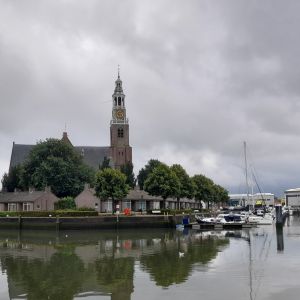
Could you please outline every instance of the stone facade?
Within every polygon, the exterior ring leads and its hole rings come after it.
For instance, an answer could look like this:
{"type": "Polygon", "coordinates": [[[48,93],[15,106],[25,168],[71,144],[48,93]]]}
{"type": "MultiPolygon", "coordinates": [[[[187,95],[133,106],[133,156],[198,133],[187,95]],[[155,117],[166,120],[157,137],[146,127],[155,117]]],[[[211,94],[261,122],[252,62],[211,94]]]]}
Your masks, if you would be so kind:
{"type": "Polygon", "coordinates": [[[110,128],[110,155],[114,165],[114,167],[119,168],[127,163],[132,163],[132,149],[129,143],[129,122],[126,116],[125,95],[123,92],[122,82],[118,73],[118,77],[115,83],[115,88],[114,92],[112,96],[112,116],[110,128]]]}
{"type": "Polygon", "coordinates": [[[99,198],[95,196],[95,190],[90,188],[88,184],[86,184],[84,189],[75,199],[76,207],[79,208],[85,207],[92,208],[99,212],[101,211],[101,202],[99,198]]]}

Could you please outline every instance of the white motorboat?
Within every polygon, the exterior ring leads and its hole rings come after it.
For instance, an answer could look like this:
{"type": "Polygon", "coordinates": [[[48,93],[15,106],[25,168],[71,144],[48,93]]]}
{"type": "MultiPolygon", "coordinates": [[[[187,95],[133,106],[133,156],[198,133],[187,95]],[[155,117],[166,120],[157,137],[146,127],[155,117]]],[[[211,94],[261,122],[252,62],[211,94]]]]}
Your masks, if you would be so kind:
{"type": "Polygon", "coordinates": [[[263,216],[258,216],[253,214],[249,214],[248,219],[248,223],[252,224],[263,225],[272,225],[274,220],[274,218],[272,214],[267,213],[263,216]]]}
{"type": "Polygon", "coordinates": [[[212,224],[216,223],[216,218],[212,217],[205,217],[197,215],[195,215],[195,217],[196,221],[200,224],[212,224]]]}
{"type": "Polygon", "coordinates": [[[240,214],[219,214],[216,218],[216,223],[225,224],[241,224],[245,223],[245,221],[240,214]]]}

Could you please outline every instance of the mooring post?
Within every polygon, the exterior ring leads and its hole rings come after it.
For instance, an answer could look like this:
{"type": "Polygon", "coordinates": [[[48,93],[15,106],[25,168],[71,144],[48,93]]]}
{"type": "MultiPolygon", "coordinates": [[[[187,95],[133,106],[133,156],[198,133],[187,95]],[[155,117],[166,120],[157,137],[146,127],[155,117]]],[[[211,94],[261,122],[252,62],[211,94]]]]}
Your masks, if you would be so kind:
{"type": "Polygon", "coordinates": [[[281,224],[282,226],[283,222],[282,209],[282,206],[281,205],[277,205],[275,206],[276,218],[276,224],[281,224]]]}
{"type": "Polygon", "coordinates": [[[60,222],[59,215],[57,215],[56,218],[56,230],[59,231],[60,227],[60,222]]]}
{"type": "Polygon", "coordinates": [[[18,225],[20,231],[22,228],[22,218],[20,214],[18,220],[18,225]]]}
{"type": "Polygon", "coordinates": [[[276,224],[276,229],[277,245],[277,251],[281,252],[284,251],[284,243],[283,232],[283,228],[282,224],[276,224]]]}

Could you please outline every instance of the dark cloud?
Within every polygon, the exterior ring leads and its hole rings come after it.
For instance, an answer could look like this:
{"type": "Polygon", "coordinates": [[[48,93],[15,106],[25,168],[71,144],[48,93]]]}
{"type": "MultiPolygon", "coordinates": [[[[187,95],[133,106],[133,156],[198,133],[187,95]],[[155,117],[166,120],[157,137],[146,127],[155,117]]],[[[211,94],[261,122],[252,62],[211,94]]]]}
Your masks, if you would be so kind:
{"type": "Polygon", "coordinates": [[[298,1],[255,1],[237,0],[221,1],[197,0],[186,2],[170,0],[156,1],[39,1],[10,1],[0,0],[0,140],[1,144],[0,167],[1,174],[7,170],[13,141],[20,143],[32,143],[50,136],[60,137],[66,123],[73,144],[100,145],[109,145],[109,123],[111,115],[111,95],[113,91],[117,65],[121,63],[121,76],[123,80],[131,129],[131,141],[134,151],[134,162],[137,170],[151,158],[158,158],[169,163],[181,163],[191,174],[204,173],[233,192],[245,190],[243,175],[243,141],[247,139],[264,190],[281,195],[284,189],[298,186],[296,163],[299,158],[300,143],[297,139],[300,126],[299,52],[300,44],[297,33],[300,23],[298,13],[300,5],[298,1]]]}

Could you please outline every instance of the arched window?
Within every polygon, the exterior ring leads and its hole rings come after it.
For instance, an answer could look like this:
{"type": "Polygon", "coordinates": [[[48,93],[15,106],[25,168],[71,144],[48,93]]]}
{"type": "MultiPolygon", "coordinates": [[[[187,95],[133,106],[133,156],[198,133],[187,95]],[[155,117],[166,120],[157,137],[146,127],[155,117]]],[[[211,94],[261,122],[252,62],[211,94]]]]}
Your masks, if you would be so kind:
{"type": "Polygon", "coordinates": [[[116,107],[117,103],[117,97],[115,97],[114,100],[114,104],[116,107]]]}
{"type": "Polygon", "coordinates": [[[123,138],[124,134],[124,132],[123,128],[118,128],[118,137],[123,138]]]}
{"type": "Polygon", "coordinates": [[[118,97],[118,105],[121,106],[121,97],[118,97]]]}

